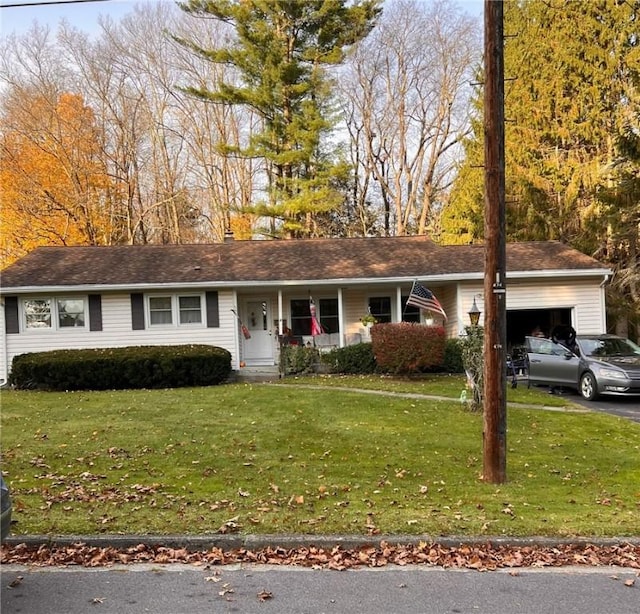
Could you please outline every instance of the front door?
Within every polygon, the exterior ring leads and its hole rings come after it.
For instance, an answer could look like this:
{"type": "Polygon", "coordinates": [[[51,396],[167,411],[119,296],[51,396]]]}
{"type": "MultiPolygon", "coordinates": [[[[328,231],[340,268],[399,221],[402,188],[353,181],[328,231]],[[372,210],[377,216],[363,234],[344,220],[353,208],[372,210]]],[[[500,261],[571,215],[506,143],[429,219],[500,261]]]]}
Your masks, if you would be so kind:
{"type": "Polygon", "coordinates": [[[245,302],[244,316],[243,320],[251,335],[249,339],[244,339],[244,359],[248,366],[255,365],[274,365],[274,334],[272,324],[270,302],[265,299],[250,299],[245,302]]]}

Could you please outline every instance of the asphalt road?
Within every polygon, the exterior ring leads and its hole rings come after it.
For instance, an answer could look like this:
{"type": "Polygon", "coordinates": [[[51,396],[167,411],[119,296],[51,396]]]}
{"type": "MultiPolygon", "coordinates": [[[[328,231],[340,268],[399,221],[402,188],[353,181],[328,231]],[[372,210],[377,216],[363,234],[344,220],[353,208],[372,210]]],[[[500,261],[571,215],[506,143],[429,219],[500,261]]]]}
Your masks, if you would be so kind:
{"type": "Polygon", "coordinates": [[[640,578],[637,571],[612,567],[540,569],[486,572],[411,566],[335,571],[273,566],[232,566],[209,569],[182,565],[165,566],[132,565],[110,569],[2,567],[1,614],[201,614],[231,613],[254,614],[421,614],[475,613],[480,614],[604,614],[637,614],[640,610],[640,578]]]}

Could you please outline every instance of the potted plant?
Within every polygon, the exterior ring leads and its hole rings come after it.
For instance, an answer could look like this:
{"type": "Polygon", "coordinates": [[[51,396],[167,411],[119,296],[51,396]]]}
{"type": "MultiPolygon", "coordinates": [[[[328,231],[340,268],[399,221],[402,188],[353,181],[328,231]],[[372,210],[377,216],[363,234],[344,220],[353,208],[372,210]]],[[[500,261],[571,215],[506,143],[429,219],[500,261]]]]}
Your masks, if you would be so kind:
{"type": "Polygon", "coordinates": [[[372,325],[377,323],[377,319],[370,313],[367,313],[367,314],[360,318],[360,321],[365,328],[367,329],[372,325]]]}

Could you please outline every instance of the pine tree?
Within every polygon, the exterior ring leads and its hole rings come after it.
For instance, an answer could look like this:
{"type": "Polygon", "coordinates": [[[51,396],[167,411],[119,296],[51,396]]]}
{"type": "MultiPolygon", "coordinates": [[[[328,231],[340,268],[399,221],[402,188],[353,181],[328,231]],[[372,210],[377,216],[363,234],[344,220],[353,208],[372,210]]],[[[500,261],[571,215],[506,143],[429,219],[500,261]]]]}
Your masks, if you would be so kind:
{"type": "MultiPolygon", "coordinates": [[[[522,0],[505,4],[505,103],[506,186],[507,192],[507,236],[509,240],[559,239],[599,259],[616,271],[610,290],[610,305],[621,307],[613,316],[624,324],[628,314],[632,322],[640,311],[638,299],[638,185],[631,180],[639,162],[632,147],[639,122],[629,120],[634,98],[632,87],[640,62],[637,24],[640,17],[640,3],[623,0],[522,0]]],[[[483,176],[482,171],[483,127],[479,120],[465,148],[466,156],[453,189],[449,206],[442,217],[443,239],[452,243],[462,227],[470,233],[469,240],[482,241],[483,226],[479,222],[482,212],[483,176]]],[[[481,110],[481,91],[475,100],[481,110]]]]}
{"type": "Polygon", "coordinates": [[[226,150],[228,155],[242,155],[262,159],[266,173],[264,202],[255,203],[255,212],[272,220],[268,234],[293,237],[313,234],[313,215],[337,209],[345,197],[334,186],[343,174],[344,166],[334,159],[324,139],[334,126],[331,104],[331,84],[327,68],[341,63],[347,48],[368,34],[380,13],[380,0],[360,0],[356,2],[337,0],[227,0],[213,2],[206,0],[189,0],[179,6],[192,15],[217,19],[231,26],[235,35],[230,42],[216,49],[205,49],[183,38],[178,41],[214,63],[224,64],[236,70],[237,82],[220,81],[211,88],[187,87],[186,91],[212,103],[232,105],[247,105],[262,119],[262,129],[252,137],[249,145],[241,150],[226,150]]]}
{"type": "MultiPolygon", "coordinates": [[[[615,127],[623,107],[625,86],[632,60],[630,52],[638,42],[636,30],[639,5],[615,0],[551,0],[547,2],[522,0],[505,4],[505,75],[508,80],[505,87],[507,218],[507,235],[512,240],[560,239],[592,254],[598,249],[598,233],[592,233],[585,220],[599,217],[598,191],[607,180],[606,175],[614,154],[615,127]]],[[[470,219],[465,226],[476,230],[475,240],[482,239],[482,225],[477,224],[478,197],[482,192],[483,173],[471,170],[482,165],[482,123],[476,122],[473,139],[466,146],[467,155],[452,194],[451,209],[443,218],[444,237],[455,232],[447,219],[470,219]]]]}

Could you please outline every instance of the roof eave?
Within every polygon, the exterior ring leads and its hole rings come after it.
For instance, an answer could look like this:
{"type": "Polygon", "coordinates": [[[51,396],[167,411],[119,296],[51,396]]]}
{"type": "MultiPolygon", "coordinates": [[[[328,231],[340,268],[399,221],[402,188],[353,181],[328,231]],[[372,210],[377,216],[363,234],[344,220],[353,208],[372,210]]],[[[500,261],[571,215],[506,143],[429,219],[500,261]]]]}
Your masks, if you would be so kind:
{"type": "MultiPolygon", "coordinates": [[[[88,292],[143,291],[155,291],[165,289],[185,289],[194,290],[213,287],[232,289],[263,287],[327,286],[389,284],[409,284],[418,279],[423,283],[443,283],[477,281],[484,279],[484,272],[472,272],[463,274],[419,275],[392,277],[347,278],[285,280],[258,280],[228,281],[208,280],[189,282],[142,283],[124,284],[92,284],[0,287],[0,295],[69,292],[88,292]]],[[[569,278],[605,277],[612,274],[611,269],[560,269],[537,271],[507,271],[507,279],[545,279],[562,277],[569,278]]]]}

